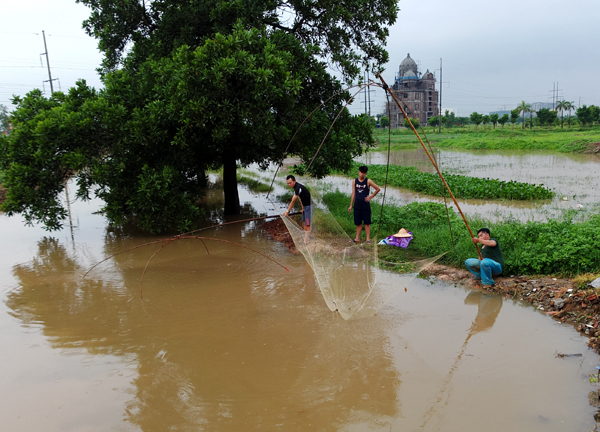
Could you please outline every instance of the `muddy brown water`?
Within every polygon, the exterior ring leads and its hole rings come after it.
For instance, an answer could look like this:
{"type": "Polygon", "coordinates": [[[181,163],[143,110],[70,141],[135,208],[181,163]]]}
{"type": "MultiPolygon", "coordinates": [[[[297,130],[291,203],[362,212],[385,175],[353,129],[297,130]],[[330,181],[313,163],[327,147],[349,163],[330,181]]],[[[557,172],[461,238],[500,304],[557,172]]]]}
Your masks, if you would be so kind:
{"type": "MultiPolygon", "coordinates": [[[[140,300],[140,278],[147,261],[158,246],[137,249],[117,256],[82,277],[91,266],[110,254],[156,239],[116,232],[108,227],[101,216],[92,214],[99,202],[72,205],[72,226],[51,235],[39,228],[23,227],[21,219],[0,214],[0,232],[3,248],[0,264],[0,338],[3,348],[0,355],[0,415],[3,431],[198,431],[446,431],[587,431],[592,429],[594,408],[588,405],[587,392],[598,389],[588,381],[598,362],[598,356],[586,348],[586,338],[526,305],[446,283],[419,279],[398,288],[398,293],[375,317],[347,322],[328,310],[303,256],[290,254],[283,245],[263,237],[255,224],[233,225],[206,234],[255,248],[287,267],[288,271],[250,251],[228,244],[208,241],[210,256],[199,241],[186,240],[170,244],[152,261],[145,276],[140,300]],[[556,358],[557,353],[582,354],[578,357],[556,358]]],[[[259,195],[242,194],[249,208],[261,200],[259,195]]],[[[393,283],[395,274],[383,274],[393,283]]]]}

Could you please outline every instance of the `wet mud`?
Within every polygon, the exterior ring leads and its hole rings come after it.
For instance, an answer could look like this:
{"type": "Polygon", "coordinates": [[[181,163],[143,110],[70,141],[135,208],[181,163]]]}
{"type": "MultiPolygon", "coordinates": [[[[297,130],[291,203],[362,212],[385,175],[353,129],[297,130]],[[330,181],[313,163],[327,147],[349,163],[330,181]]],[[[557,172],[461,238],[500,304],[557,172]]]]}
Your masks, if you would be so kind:
{"type": "Polygon", "coordinates": [[[296,248],[291,235],[283,222],[280,217],[270,221],[268,221],[263,223],[260,227],[261,230],[265,235],[274,240],[280,242],[284,244],[292,254],[298,254],[299,252],[296,248]]]}

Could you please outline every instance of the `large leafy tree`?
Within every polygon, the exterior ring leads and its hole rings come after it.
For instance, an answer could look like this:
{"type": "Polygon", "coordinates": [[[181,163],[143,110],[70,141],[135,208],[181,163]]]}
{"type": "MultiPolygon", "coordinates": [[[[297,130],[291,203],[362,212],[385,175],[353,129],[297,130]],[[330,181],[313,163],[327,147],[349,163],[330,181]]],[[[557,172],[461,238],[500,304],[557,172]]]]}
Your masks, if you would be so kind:
{"type": "Polygon", "coordinates": [[[344,2],[269,1],[179,0],[150,1],[79,0],[93,10],[85,24],[87,31],[99,39],[99,46],[106,56],[101,70],[106,89],[98,93],[80,83],[79,92],[84,98],[57,93],[47,100],[36,94],[17,101],[21,117],[26,116],[28,104],[35,102],[40,108],[29,120],[32,131],[48,118],[68,117],[81,126],[70,132],[72,147],[67,158],[58,144],[66,131],[57,119],[41,133],[22,134],[9,144],[11,156],[2,161],[8,167],[29,147],[39,147],[42,134],[54,134],[47,151],[55,156],[57,174],[40,189],[40,164],[26,175],[11,173],[7,211],[25,213],[30,221],[43,221],[49,229],[58,227],[64,212],[57,199],[67,177],[77,177],[79,197],[86,198],[92,191],[106,202],[105,211],[110,220],[121,225],[130,220],[149,232],[189,228],[198,213],[196,203],[206,183],[205,170],[223,168],[226,213],[240,211],[235,167],[257,162],[262,166],[282,159],[284,150],[295,130],[305,117],[325,100],[338,94],[317,110],[296,137],[290,150],[307,162],[312,157],[333,120],[342,112],[310,171],[316,176],[326,175],[331,168],[347,169],[364,144],[371,144],[371,127],[342,108],[347,94],[341,91],[341,84],[327,72],[327,64],[336,65],[349,80],[357,75],[362,64],[380,65],[388,59],[382,43],[397,12],[395,1],[384,0],[365,3],[359,0],[344,2]],[[47,192],[48,200],[34,199],[30,191],[47,192]],[[29,193],[11,193],[27,182],[29,193]]]}
{"type": "Polygon", "coordinates": [[[99,39],[99,47],[106,55],[104,63],[105,71],[114,70],[127,59],[134,59],[139,63],[151,55],[162,57],[169,56],[174,49],[184,45],[194,48],[203,44],[205,40],[217,33],[228,34],[239,21],[245,28],[266,28],[267,32],[282,31],[294,37],[304,46],[314,45],[320,48],[319,56],[338,66],[347,77],[355,77],[360,73],[362,65],[367,63],[384,64],[389,56],[383,47],[389,33],[388,26],[394,23],[398,12],[397,0],[349,0],[341,2],[337,0],[108,0],[75,0],[91,8],[93,14],[83,23],[89,34],[99,39]]]}

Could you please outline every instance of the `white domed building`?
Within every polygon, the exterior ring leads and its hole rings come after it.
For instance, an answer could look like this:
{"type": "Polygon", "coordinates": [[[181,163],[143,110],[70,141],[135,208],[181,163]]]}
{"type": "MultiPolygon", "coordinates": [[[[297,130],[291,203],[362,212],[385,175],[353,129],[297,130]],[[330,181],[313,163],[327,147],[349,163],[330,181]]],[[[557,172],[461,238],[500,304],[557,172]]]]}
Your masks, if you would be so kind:
{"type": "MultiPolygon", "coordinates": [[[[435,84],[436,80],[433,74],[427,70],[423,75],[419,72],[417,64],[409,55],[401,62],[398,73],[395,78],[394,84],[391,87],[403,106],[409,117],[418,119],[421,125],[427,125],[428,119],[439,114],[438,93],[435,88],[435,84]]],[[[391,126],[393,128],[403,127],[404,123],[404,115],[392,99],[387,108],[387,115],[389,115],[391,126]]]]}

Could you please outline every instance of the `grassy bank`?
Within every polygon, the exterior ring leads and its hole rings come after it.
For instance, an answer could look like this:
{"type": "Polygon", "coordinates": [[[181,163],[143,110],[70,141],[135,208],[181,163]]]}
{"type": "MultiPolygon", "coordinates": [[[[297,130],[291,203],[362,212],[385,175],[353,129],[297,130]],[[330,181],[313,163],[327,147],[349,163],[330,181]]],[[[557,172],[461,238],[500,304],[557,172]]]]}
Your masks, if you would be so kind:
{"type": "MultiPolygon", "coordinates": [[[[553,192],[542,185],[536,185],[513,181],[503,181],[495,179],[473,177],[461,175],[444,175],[445,179],[456,198],[471,199],[483,199],[534,200],[549,199],[555,196],[553,192]]],[[[443,193],[447,193],[437,174],[424,173],[413,167],[405,167],[389,165],[388,185],[405,188],[435,196],[443,196],[443,193]]],[[[385,184],[387,166],[383,165],[369,165],[368,177],[381,186],[385,184]]],[[[361,164],[355,162],[351,171],[356,172],[361,164]]]]}
{"type": "MultiPolygon", "coordinates": [[[[569,276],[597,272],[600,267],[600,244],[597,240],[600,236],[600,214],[585,222],[573,223],[568,215],[562,220],[554,220],[547,223],[535,222],[522,223],[518,222],[492,223],[479,219],[470,219],[469,223],[474,233],[480,228],[485,226],[490,228],[493,237],[498,239],[502,249],[505,262],[504,274],[540,275],[547,274],[569,276]]],[[[380,206],[372,203],[373,217],[372,233],[376,234],[381,223],[380,238],[393,234],[403,227],[412,232],[414,239],[407,250],[388,246],[379,246],[379,255],[382,260],[400,262],[435,256],[448,251],[440,260],[444,265],[463,266],[464,260],[477,255],[468,231],[462,219],[454,210],[450,209],[450,222],[455,244],[453,248],[445,206],[437,203],[414,203],[401,207],[385,205],[382,221],[380,219],[380,206]]],[[[347,211],[350,200],[349,195],[337,192],[324,195],[325,202],[342,227],[350,236],[354,236],[355,230],[352,217],[347,211]]]]}
{"type": "MultiPolygon", "coordinates": [[[[586,128],[560,129],[534,128],[533,130],[516,128],[513,130],[509,127],[483,130],[480,125],[479,130],[458,127],[447,130],[442,130],[441,134],[432,131],[430,127],[425,128],[425,133],[432,146],[440,148],[483,149],[510,149],[533,150],[551,150],[561,152],[580,152],[585,151],[590,143],[600,142],[600,127],[586,128]]],[[[419,143],[411,130],[403,129],[391,130],[391,149],[399,149],[421,147],[419,143]]],[[[376,129],[375,136],[379,145],[376,150],[387,150],[388,142],[388,131],[383,129],[376,129]]]]}

